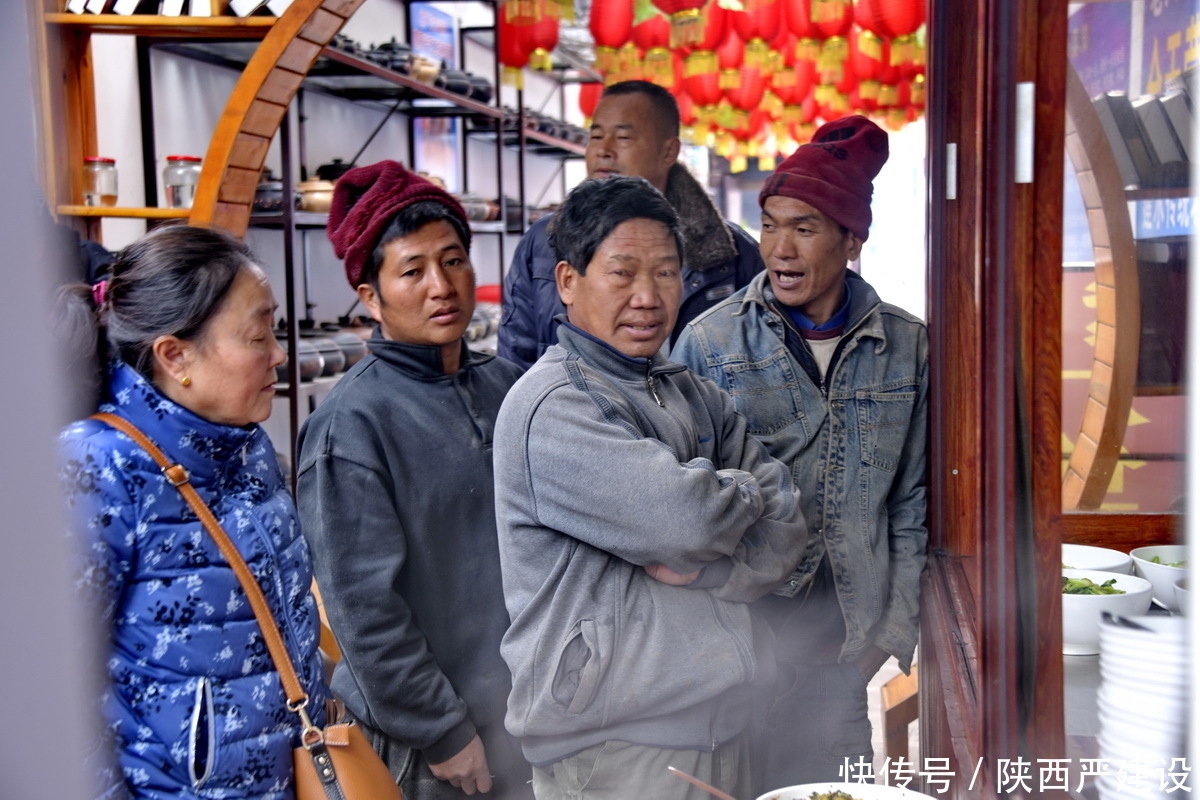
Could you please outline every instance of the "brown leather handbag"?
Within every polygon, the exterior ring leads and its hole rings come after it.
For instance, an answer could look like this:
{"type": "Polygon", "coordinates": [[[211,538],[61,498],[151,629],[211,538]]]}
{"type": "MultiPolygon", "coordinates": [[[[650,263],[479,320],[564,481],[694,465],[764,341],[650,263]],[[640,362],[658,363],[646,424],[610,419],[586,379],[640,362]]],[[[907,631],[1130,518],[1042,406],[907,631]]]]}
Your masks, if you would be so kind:
{"type": "Polygon", "coordinates": [[[244,560],[216,518],[190,483],[190,477],[182,464],[174,463],[138,428],[123,418],[109,413],[99,413],[91,416],[126,434],[148,452],[162,470],[167,481],[176,487],[210,534],[235,573],[251,605],[286,694],[288,709],[298,715],[302,723],[301,746],[293,749],[296,800],[403,800],[401,791],[386,766],[353,720],[317,727],[306,712],[308,697],[301,685],[274,618],[261,589],[244,560]]]}

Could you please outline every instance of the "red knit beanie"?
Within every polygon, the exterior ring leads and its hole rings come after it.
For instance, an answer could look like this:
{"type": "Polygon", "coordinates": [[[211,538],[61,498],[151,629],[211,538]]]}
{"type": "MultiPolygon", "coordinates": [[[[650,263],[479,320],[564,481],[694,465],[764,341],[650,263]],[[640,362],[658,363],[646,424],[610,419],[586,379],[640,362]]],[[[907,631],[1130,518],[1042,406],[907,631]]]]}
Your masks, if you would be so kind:
{"type": "Polygon", "coordinates": [[[760,207],[770,195],[786,196],[809,204],[852,232],[862,241],[867,239],[872,217],[870,205],[873,191],[872,181],[887,160],[889,153],[887,133],[864,116],[853,115],[837,119],[820,126],[810,143],[800,146],[790,157],[783,161],[766,181],[759,197],[760,207]]]}
{"type": "Polygon", "coordinates": [[[460,203],[443,189],[415,174],[398,162],[387,160],[349,170],[339,178],[335,186],[327,227],[327,233],[337,256],[343,260],[346,276],[352,287],[356,288],[361,282],[363,272],[386,228],[399,211],[416,202],[427,200],[444,204],[460,221],[468,239],[462,244],[470,250],[470,231],[467,217],[460,203]]]}

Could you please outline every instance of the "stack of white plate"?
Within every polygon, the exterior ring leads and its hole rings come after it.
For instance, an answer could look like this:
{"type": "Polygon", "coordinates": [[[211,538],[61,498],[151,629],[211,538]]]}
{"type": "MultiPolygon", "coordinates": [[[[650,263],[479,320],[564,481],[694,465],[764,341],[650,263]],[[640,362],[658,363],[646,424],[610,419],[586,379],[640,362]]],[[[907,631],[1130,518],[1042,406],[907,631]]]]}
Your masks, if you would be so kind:
{"type": "Polygon", "coordinates": [[[1190,657],[1185,619],[1175,616],[1138,616],[1127,620],[1148,630],[1141,630],[1106,619],[1100,623],[1100,686],[1098,697],[1100,759],[1107,762],[1109,774],[1096,780],[1101,800],[1147,800],[1180,796],[1178,787],[1169,795],[1165,789],[1172,787],[1170,772],[1178,772],[1186,751],[1188,665],[1190,657]]]}

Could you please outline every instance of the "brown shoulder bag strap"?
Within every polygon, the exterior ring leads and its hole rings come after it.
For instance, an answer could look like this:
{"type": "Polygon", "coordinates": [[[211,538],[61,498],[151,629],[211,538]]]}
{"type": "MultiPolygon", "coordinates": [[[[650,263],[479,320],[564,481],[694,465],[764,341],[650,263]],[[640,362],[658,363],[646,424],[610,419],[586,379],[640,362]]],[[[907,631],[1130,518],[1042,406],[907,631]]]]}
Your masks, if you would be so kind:
{"type": "Polygon", "coordinates": [[[125,419],[110,413],[96,413],[91,418],[101,421],[126,434],[148,452],[161,469],[168,482],[175,486],[203,524],[232,568],[246,594],[262,632],[270,655],[278,671],[287,697],[289,710],[299,714],[304,724],[305,732],[314,727],[304,710],[308,697],[301,685],[272,612],[261,589],[243,558],[219,522],[191,484],[188,472],[181,464],[171,462],[162,451],[137,427],[125,419]]]}

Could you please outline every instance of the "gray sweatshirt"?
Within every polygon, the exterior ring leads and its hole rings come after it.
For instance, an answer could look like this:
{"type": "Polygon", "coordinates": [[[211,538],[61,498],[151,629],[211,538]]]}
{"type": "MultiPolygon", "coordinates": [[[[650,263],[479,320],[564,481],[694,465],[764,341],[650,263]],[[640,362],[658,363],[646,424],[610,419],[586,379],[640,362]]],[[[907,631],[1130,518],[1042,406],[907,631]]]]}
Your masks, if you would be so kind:
{"type": "Polygon", "coordinates": [[[512,622],[500,649],[514,677],[506,722],[533,764],[549,764],[594,744],[612,739],[659,747],[710,750],[740,734],[750,718],[749,687],[773,679],[769,637],[746,605],[784,582],[803,553],[807,538],[797,493],[786,467],[770,458],[751,436],[729,398],[711,382],[657,356],[652,360],[628,358],[569,324],[563,324],[558,341],[508,393],[497,421],[494,453],[498,534],[505,600],[512,622]],[[656,563],[682,574],[703,569],[700,579],[684,588],[651,579],[642,567],[656,563]]]}

